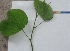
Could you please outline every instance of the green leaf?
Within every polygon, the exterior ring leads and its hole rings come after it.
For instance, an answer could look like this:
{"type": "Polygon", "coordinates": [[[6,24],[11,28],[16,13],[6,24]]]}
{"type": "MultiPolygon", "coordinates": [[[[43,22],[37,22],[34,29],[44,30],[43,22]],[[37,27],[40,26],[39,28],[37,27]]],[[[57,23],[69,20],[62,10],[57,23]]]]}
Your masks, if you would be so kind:
{"type": "Polygon", "coordinates": [[[34,0],[34,6],[36,10],[41,17],[42,19],[46,21],[47,20],[51,20],[52,19],[54,14],[52,9],[50,5],[44,2],[38,0],[34,0]]]}
{"type": "Polygon", "coordinates": [[[1,21],[0,26],[0,30],[3,36],[9,36],[15,34],[21,30],[25,27],[25,24],[26,26],[28,22],[28,18],[25,12],[19,9],[13,9],[11,10],[10,10],[7,12],[8,20],[5,20],[1,21]]]}

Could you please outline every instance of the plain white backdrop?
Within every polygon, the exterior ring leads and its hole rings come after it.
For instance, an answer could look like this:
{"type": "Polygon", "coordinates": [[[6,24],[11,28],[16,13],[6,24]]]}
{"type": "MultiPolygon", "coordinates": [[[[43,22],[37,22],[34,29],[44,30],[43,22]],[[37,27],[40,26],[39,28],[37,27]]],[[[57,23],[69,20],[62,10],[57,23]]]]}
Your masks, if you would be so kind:
{"type": "MultiPolygon", "coordinates": [[[[70,51],[70,14],[54,14],[53,19],[47,22],[42,23],[40,26],[36,28],[33,35],[33,39],[34,51],[70,51]]],[[[28,23],[24,29],[24,30],[27,34],[30,38],[30,36],[33,24],[35,17],[35,13],[36,13],[33,5],[33,1],[13,1],[12,4],[12,9],[20,9],[25,11],[28,17],[29,22],[28,23]]],[[[8,46],[8,51],[31,51],[31,48],[30,43],[28,39],[21,30],[20,32],[19,32],[16,34],[9,37],[8,46]]],[[[51,3],[50,2],[52,3],[50,4],[53,10],[56,11],[69,11],[70,9],[70,1],[68,0],[46,0],[47,3],[51,3]]],[[[42,21],[43,21],[40,17],[40,15],[37,20],[36,25],[37,25],[42,21]]]]}

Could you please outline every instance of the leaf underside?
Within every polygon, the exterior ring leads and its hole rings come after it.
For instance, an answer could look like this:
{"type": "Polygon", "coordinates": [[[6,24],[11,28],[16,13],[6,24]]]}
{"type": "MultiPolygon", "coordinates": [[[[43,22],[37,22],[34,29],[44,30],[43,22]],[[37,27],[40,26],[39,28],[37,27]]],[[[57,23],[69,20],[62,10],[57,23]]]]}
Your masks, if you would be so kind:
{"type": "Polygon", "coordinates": [[[7,15],[8,19],[6,20],[1,21],[0,26],[0,30],[3,36],[8,36],[13,35],[20,31],[21,30],[25,27],[25,24],[26,26],[28,22],[28,18],[25,12],[19,9],[11,9],[13,10],[9,10],[7,13],[7,15]]]}
{"type": "Polygon", "coordinates": [[[50,5],[44,2],[38,0],[34,0],[34,5],[36,10],[43,20],[51,20],[52,19],[54,14],[52,9],[50,5]]]}

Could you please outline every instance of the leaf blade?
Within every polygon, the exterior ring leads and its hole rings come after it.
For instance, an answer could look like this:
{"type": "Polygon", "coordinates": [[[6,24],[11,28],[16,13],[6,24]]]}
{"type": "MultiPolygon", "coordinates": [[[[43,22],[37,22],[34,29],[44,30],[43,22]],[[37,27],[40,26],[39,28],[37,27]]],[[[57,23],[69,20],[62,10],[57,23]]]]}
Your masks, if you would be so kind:
{"type": "Polygon", "coordinates": [[[26,26],[28,22],[28,18],[25,12],[19,9],[11,9],[13,10],[9,10],[7,14],[8,18],[9,19],[1,21],[0,26],[0,30],[3,36],[9,36],[13,35],[17,33],[25,27],[25,24],[26,26]]]}
{"type": "Polygon", "coordinates": [[[34,6],[36,10],[43,20],[51,20],[52,19],[54,14],[53,15],[53,11],[50,5],[44,2],[38,0],[34,0],[34,6]]]}

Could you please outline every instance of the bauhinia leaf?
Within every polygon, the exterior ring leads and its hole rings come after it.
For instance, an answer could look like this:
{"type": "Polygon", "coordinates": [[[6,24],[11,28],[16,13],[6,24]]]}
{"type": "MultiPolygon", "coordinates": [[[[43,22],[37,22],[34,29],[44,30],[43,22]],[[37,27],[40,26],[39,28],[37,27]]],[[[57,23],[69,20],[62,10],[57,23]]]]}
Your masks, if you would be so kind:
{"type": "Polygon", "coordinates": [[[54,14],[53,15],[53,11],[50,5],[44,2],[38,0],[34,0],[34,6],[39,15],[41,16],[43,20],[51,20],[52,19],[54,14]]]}
{"type": "Polygon", "coordinates": [[[14,9],[10,10],[7,12],[8,20],[5,20],[1,21],[0,25],[0,29],[1,33],[5,36],[9,36],[15,34],[21,30],[25,27],[25,24],[26,26],[28,22],[28,18],[25,12],[19,9],[14,9]]]}

